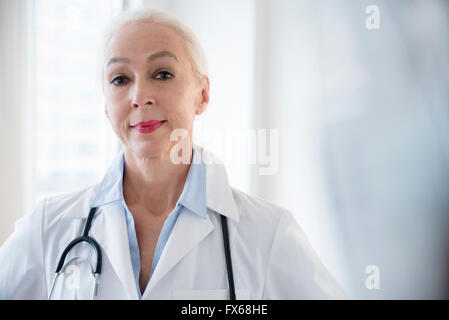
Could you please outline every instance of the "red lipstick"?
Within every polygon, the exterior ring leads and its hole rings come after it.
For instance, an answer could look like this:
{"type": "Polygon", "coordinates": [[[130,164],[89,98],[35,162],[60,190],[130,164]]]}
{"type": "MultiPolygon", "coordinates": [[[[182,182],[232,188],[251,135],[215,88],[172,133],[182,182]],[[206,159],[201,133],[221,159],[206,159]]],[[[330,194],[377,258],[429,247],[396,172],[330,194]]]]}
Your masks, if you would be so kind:
{"type": "Polygon", "coordinates": [[[155,131],[160,127],[167,121],[165,120],[149,120],[151,121],[141,122],[138,123],[136,124],[130,126],[141,133],[150,133],[155,131]]]}

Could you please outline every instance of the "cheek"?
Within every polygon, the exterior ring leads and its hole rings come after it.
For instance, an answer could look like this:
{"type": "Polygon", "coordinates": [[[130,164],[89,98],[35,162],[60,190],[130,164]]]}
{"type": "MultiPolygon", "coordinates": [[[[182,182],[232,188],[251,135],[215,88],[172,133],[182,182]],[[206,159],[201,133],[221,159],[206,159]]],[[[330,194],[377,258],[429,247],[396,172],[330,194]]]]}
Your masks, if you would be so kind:
{"type": "Polygon", "coordinates": [[[105,100],[110,120],[112,123],[117,124],[121,122],[124,118],[126,115],[126,105],[123,99],[119,94],[115,93],[109,93],[105,100]]]}
{"type": "Polygon", "coordinates": [[[179,128],[189,129],[191,127],[192,119],[192,115],[190,110],[189,109],[188,105],[184,104],[183,105],[183,101],[176,101],[176,104],[173,104],[171,109],[166,111],[168,111],[166,115],[167,120],[170,122],[170,126],[174,129],[179,128]]]}
{"type": "Polygon", "coordinates": [[[195,99],[192,93],[191,88],[187,89],[174,91],[167,97],[167,104],[164,104],[168,107],[167,113],[168,111],[167,117],[171,118],[173,124],[176,124],[181,127],[186,128],[190,127],[195,115],[195,99]]]}
{"type": "Polygon", "coordinates": [[[111,124],[115,131],[121,131],[124,126],[125,126],[126,122],[126,114],[124,111],[124,109],[117,105],[113,105],[109,104],[108,107],[109,120],[111,124]]]}

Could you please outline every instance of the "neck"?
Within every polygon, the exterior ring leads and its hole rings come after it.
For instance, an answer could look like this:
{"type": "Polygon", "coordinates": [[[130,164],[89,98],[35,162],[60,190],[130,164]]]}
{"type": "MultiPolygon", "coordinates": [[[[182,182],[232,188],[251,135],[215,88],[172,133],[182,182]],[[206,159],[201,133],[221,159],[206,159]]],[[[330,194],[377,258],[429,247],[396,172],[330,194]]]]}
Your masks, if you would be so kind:
{"type": "MultiPolygon", "coordinates": [[[[182,192],[190,166],[190,164],[173,164],[170,158],[169,154],[163,154],[158,157],[150,158],[140,157],[126,148],[125,153],[125,169],[123,181],[123,194],[128,207],[137,208],[155,216],[168,215],[175,206],[182,192]]],[[[189,149],[189,159],[192,160],[193,154],[191,146],[189,149]]]]}

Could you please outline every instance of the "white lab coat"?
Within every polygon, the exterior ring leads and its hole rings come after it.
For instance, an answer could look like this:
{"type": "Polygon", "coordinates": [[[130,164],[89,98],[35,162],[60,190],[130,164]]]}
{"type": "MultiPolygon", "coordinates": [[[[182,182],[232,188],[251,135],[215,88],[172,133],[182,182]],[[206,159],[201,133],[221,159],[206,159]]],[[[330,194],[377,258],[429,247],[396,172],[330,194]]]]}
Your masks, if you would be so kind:
{"type": "MultiPolygon", "coordinates": [[[[203,148],[195,145],[203,154],[207,169],[206,176],[207,220],[185,210],[179,217],[142,298],[147,299],[228,299],[229,295],[220,213],[227,217],[237,299],[310,299],[345,298],[345,294],[320,261],[293,216],[289,211],[262,199],[248,195],[230,186],[223,164],[214,156],[203,148]]],[[[0,248],[0,299],[46,299],[53,279],[56,266],[62,252],[69,242],[81,234],[91,204],[98,188],[98,184],[78,192],[49,198],[40,202],[32,213],[21,218],[16,224],[15,231],[0,248]]],[[[125,216],[121,206],[114,202],[98,208],[90,233],[102,247],[103,265],[99,286],[98,299],[139,299],[131,263],[125,216]]],[[[92,291],[93,279],[86,263],[75,263],[73,268],[67,267],[66,272],[58,280],[52,298],[57,299],[87,298],[92,291]]],[[[82,244],[73,249],[66,261],[74,258],[87,259],[95,266],[95,254],[89,246],[82,244]]]]}

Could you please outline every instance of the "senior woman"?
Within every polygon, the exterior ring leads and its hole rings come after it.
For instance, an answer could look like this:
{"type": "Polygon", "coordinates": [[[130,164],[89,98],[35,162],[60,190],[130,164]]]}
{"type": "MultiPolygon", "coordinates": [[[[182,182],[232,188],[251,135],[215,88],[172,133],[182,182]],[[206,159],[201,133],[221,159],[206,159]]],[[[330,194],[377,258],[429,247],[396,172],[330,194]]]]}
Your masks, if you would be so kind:
{"type": "Polygon", "coordinates": [[[21,299],[84,299],[92,297],[99,299],[306,299],[343,298],[344,293],[319,260],[291,213],[280,207],[237,190],[229,185],[223,164],[208,151],[192,142],[194,117],[203,113],[209,101],[209,81],[203,52],[196,37],[187,26],[165,13],[149,9],[144,9],[114,18],[106,32],[101,73],[106,117],[125,148],[112,162],[101,183],[74,193],[48,198],[40,202],[32,213],[20,219],[14,232],[0,249],[0,298],[21,299]],[[70,251],[64,251],[72,240],[82,235],[82,239],[73,243],[70,251]]]}

